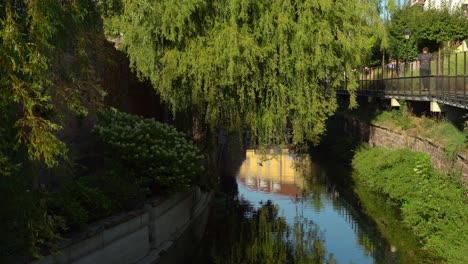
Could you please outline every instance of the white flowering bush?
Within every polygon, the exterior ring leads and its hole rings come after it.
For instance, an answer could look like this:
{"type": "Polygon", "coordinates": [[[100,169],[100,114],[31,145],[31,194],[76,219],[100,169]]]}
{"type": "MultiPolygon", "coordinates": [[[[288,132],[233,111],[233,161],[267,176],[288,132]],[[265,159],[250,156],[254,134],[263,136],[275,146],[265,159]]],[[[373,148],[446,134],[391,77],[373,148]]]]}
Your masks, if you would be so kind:
{"type": "Polygon", "coordinates": [[[178,190],[189,187],[201,174],[203,170],[201,163],[202,156],[197,148],[193,143],[186,139],[184,133],[178,132],[174,127],[158,122],[153,119],[145,119],[141,117],[126,113],[120,112],[114,109],[101,112],[99,123],[95,126],[94,131],[118,159],[144,181],[149,181],[167,189],[178,190]]]}

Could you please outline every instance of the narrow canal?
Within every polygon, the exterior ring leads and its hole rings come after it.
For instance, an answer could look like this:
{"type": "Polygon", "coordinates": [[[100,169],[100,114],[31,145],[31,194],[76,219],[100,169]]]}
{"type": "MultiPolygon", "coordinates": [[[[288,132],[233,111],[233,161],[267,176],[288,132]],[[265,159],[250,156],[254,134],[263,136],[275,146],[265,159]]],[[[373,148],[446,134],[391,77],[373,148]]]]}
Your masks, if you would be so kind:
{"type": "Polygon", "coordinates": [[[202,248],[192,263],[419,263],[428,261],[420,249],[416,238],[411,236],[409,231],[403,228],[396,212],[375,194],[369,194],[353,184],[350,167],[331,158],[320,158],[315,155],[297,156],[284,150],[279,154],[265,156],[253,150],[247,150],[245,159],[235,175],[235,181],[228,190],[224,190],[225,195],[218,195],[212,210],[202,248]],[[359,196],[369,200],[364,205],[359,196]],[[267,232],[273,236],[261,235],[267,232]]]}

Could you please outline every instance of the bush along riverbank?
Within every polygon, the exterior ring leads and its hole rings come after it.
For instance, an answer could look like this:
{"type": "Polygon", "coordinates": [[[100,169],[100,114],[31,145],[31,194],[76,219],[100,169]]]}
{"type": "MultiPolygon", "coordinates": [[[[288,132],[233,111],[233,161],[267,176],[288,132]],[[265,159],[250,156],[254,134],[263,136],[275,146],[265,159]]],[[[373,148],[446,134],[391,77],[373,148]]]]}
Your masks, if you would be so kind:
{"type": "Polygon", "coordinates": [[[184,134],[173,127],[153,120],[110,109],[101,112],[94,130],[95,137],[90,138],[94,143],[95,148],[88,153],[80,153],[81,158],[47,170],[51,184],[32,188],[34,174],[40,174],[28,167],[28,162],[20,159],[20,151],[14,152],[12,147],[6,148],[5,139],[0,137],[0,203],[3,212],[0,216],[0,221],[3,225],[0,234],[0,263],[27,263],[58,250],[64,239],[82,230],[89,224],[112,215],[143,207],[144,202],[155,197],[168,197],[174,193],[185,191],[196,185],[201,187],[207,174],[202,163],[204,157],[198,147],[184,134]]]}
{"type": "Polygon", "coordinates": [[[392,150],[380,148],[371,148],[364,146],[357,150],[353,159],[352,164],[355,171],[354,176],[355,180],[364,185],[370,190],[385,195],[387,202],[391,203],[400,209],[403,222],[408,227],[419,237],[424,248],[445,262],[452,263],[468,263],[468,216],[467,191],[456,175],[447,174],[433,168],[426,154],[410,151],[406,149],[392,150]]]}

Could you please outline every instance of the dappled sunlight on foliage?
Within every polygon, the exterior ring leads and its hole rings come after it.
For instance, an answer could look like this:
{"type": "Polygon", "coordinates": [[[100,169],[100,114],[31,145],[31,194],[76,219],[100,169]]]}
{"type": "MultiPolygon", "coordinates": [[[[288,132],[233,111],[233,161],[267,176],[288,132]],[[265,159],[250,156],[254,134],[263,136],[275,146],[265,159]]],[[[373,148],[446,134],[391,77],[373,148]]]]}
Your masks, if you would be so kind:
{"type": "Polygon", "coordinates": [[[354,92],[357,86],[356,77],[353,70],[359,68],[372,45],[371,36],[379,36],[386,33],[377,13],[378,1],[345,1],[335,4],[327,0],[312,1],[308,0],[290,1],[214,1],[192,0],[183,2],[144,0],[140,1],[124,1],[119,15],[110,15],[106,20],[109,34],[114,34],[123,41],[123,49],[128,55],[132,66],[142,78],[148,78],[164,101],[168,102],[174,111],[192,111],[213,128],[241,129],[251,131],[254,138],[258,137],[260,143],[265,145],[285,143],[288,128],[292,128],[293,143],[318,142],[325,129],[324,121],[337,109],[335,89],[342,88],[344,79],[348,81],[347,89],[351,92],[351,105],[355,105],[354,92]]]}

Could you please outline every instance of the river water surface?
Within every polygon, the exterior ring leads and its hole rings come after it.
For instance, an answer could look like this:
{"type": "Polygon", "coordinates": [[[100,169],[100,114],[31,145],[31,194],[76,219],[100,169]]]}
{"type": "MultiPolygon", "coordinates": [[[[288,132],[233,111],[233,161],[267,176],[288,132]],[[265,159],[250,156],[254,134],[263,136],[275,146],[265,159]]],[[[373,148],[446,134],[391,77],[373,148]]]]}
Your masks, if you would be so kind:
{"type": "MultiPolygon", "coordinates": [[[[284,150],[274,155],[261,154],[254,150],[247,150],[245,159],[236,174],[237,192],[237,198],[248,203],[252,209],[259,209],[268,202],[276,206],[279,215],[289,226],[293,226],[298,220],[313,223],[327,256],[332,256],[330,263],[421,263],[420,255],[422,255],[417,240],[405,229],[397,218],[398,214],[392,211],[391,207],[379,203],[385,202],[374,195],[356,195],[355,191],[364,192],[352,183],[351,169],[347,165],[329,158],[325,159],[308,155],[299,157],[284,150]],[[365,197],[370,201],[360,201],[358,196],[365,197]]],[[[212,226],[223,222],[228,230],[232,224],[219,215],[209,222],[206,240],[214,240],[213,235],[218,237],[218,243],[225,241],[220,233],[226,232],[212,226]]],[[[228,245],[221,247],[211,248],[210,252],[222,250],[230,250],[233,246],[228,245]]],[[[216,263],[224,263],[223,257],[210,260],[216,263]]],[[[225,203],[224,207],[231,208],[233,204],[225,203]]],[[[226,253],[218,253],[218,256],[227,256],[226,253]]],[[[247,213],[238,217],[250,217],[247,213]]],[[[237,262],[225,260],[230,263],[237,262]]]]}

